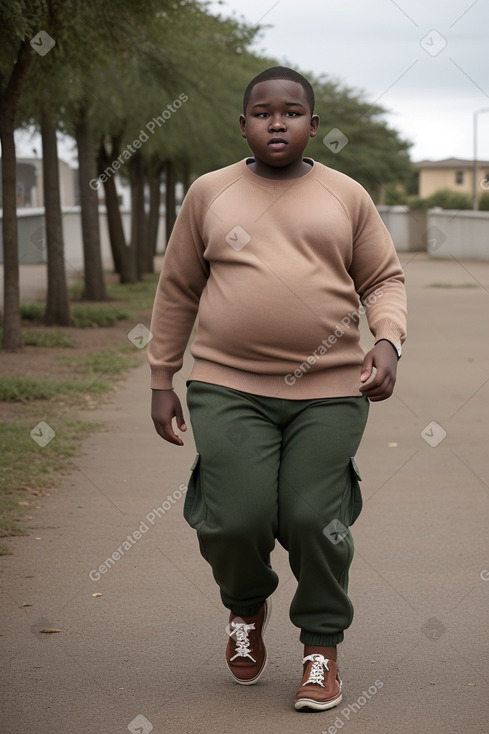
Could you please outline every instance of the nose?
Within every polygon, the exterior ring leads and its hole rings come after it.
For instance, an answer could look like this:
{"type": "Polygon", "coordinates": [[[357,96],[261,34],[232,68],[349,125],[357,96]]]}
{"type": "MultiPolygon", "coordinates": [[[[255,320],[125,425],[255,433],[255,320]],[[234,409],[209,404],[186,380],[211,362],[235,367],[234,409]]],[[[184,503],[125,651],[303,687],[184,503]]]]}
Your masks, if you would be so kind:
{"type": "Polygon", "coordinates": [[[280,114],[276,114],[272,116],[271,115],[270,120],[269,129],[275,131],[286,131],[286,126],[284,120],[280,114]]]}

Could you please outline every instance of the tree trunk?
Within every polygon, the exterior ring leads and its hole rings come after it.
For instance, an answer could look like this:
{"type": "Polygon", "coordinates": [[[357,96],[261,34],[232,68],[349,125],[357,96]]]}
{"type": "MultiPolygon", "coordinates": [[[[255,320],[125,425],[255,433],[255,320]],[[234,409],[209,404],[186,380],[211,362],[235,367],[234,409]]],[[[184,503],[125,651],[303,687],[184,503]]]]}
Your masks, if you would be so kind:
{"type": "Polygon", "coordinates": [[[131,245],[136,251],[137,272],[139,278],[147,271],[148,259],[147,251],[148,249],[147,227],[144,203],[144,169],[142,156],[139,151],[132,156],[129,166],[131,185],[131,245]]]}
{"type": "Polygon", "coordinates": [[[77,144],[78,153],[81,217],[84,261],[84,290],[81,298],[91,301],[98,301],[107,300],[102,263],[100,239],[96,166],[92,131],[86,110],[82,108],[75,126],[75,136],[77,144]]]}
{"type": "Polygon", "coordinates": [[[32,59],[32,51],[28,39],[20,44],[16,62],[6,86],[0,90],[0,140],[2,148],[2,202],[3,214],[2,218],[4,273],[4,306],[2,346],[6,349],[17,349],[23,347],[23,340],[21,327],[19,265],[17,220],[16,213],[16,155],[14,138],[15,114],[23,83],[32,59]]]}
{"type": "Polygon", "coordinates": [[[56,129],[56,124],[53,117],[43,108],[41,114],[41,129],[43,160],[43,177],[45,216],[47,247],[47,298],[45,318],[46,324],[67,326],[71,324],[71,320],[64,257],[64,249],[59,181],[59,174],[56,129]]]}
{"type": "Polygon", "coordinates": [[[168,243],[176,218],[176,200],[175,193],[176,181],[175,168],[173,162],[167,160],[166,169],[166,242],[168,243]]]}
{"type": "Polygon", "coordinates": [[[182,182],[183,186],[183,193],[185,197],[191,184],[191,179],[190,181],[191,175],[190,164],[188,160],[185,160],[183,164],[182,182]]]}
{"type": "Polygon", "coordinates": [[[2,149],[2,195],[3,217],[2,221],[3,239],[4,295],[4,311],[2,344],[5,349],[16,349],[23,346],[23,340],[21,327],[19,265],[18,248],[18,237],[16,211],[16,159],[13,127],[10,131],[5,125],[0,124],[0,134],[2,149]]]}
{"type": "MultiPolygon", "coordinates": [[[[114,176],[109,175],[104,182],[105,201],[107,213],[107,220],[111,249],[115,271],[119,274],[121,283],[137,283],[137,275],[136,264],[133,251],[126,241],[121,216],[117,191],[114,176]]],[[[101,143],[98,156],[99,174],[103,172],[117,156],[118,151],[113,147],[111,161],[107,155],[104,147],[101,143]]]]}
{"type": "Polygon", "coordinates": [[[149,250],[151,253],[152,263],[157,251],[158,241],[158,235],[160,220],[160,207],[161,195],[160,191],[161,181],[161,170],[156,170],[149,175],[149,196],[150,202],[148,224],[148,240],[149,250]]]}

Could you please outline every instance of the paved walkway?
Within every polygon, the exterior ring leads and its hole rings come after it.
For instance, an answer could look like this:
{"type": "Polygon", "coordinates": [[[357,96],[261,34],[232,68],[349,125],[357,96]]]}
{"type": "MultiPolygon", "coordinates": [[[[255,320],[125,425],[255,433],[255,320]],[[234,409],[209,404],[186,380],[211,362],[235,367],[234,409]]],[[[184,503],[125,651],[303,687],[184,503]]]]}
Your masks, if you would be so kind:
{"type": "MultiPolygon", "coordinates": [[[[0,558],[2,638],[0,732],[7,734],[122,734],[130,732],[165,734],[323,734],[485,733],[489,721],[488,648],[489,557],[486,537],[489,523],[489,462],[487,421],[489,390],[488,290],[489,264],[434,262],[418,255],[406,265],[410,303],[410,338],[402,360],[396,395],[384,404],[372,405],[369,428],[357,458],[363,475],[364,510],[354,529],[356,553],[351,576],[351,594],[357,614],[340,650],[340,666],[345,688],[343,704],[328,713],[298,714],[291,705],[300,676],[301,649],[297,631],[288,620],[288,608],[295,586],[283,549],[275,549],[272,561],[280,577],[268,639],[270,664],[261,682],[253,687],[240,687],[231,681],[223,663],[227,618],[207,564],[200,558],[194,533],[182,519],[183,490],[195,450],[189,431],[184,448],[171,447],[156,436],[150,421],[146,366],[133,372],[112,403],[95,415],[109,429],[84,441],[84,455],[73,461],[73,471],[56,494],[39,502],[30,522],[30,536],[9,541],[15,555],[0,558]],[[480,284],[484,287],[433,288],[430,284],[480,284]],[[60,633],[40,633],[51,628],[60,633]]],[[[183,395],[185,382],[179,378],[176,389],[183,395]]]]}

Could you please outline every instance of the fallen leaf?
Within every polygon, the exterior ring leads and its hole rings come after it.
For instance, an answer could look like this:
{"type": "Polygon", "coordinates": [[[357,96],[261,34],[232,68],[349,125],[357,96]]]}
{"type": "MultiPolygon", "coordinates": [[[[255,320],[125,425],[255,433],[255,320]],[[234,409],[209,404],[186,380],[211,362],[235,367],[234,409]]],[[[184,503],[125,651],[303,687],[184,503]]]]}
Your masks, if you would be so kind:
{"type": "Polygon", "coordinates": [[[60,629],[52,628],[48,628],[40,630],[41,633],[51,634],[54,633],[60,633],[61,631],[60,629]]]}

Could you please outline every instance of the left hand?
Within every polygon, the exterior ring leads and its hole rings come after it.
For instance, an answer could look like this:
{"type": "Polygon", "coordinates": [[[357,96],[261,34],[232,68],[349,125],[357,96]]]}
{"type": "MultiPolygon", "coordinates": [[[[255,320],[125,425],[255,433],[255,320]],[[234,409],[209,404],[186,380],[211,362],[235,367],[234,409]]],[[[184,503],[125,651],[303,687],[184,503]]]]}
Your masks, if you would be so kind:
{"type": "Polygon", "coordinates": [[[360,379],[363,384],[359,389],[362,394],[367,397],[373,402],[381,401],[388,398],[392,395],[396,381],[397,369],[397,358],[395,350],[392,344],[384,340],[378,342],[366,355],[363,362],[360,379]]]}

